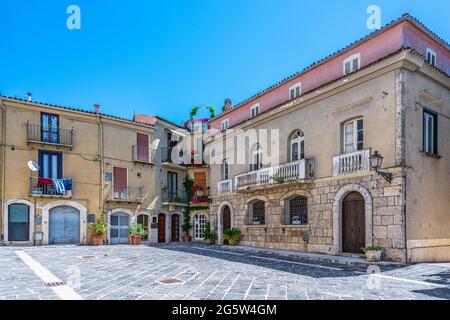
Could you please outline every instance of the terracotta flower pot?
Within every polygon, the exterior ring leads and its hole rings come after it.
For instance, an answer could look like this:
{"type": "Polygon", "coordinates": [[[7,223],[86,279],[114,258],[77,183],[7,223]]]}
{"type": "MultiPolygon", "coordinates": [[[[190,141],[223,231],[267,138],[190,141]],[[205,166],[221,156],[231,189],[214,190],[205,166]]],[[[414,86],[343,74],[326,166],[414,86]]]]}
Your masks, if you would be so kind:
{"type": "Polygon", "coordinates": [[[134,245],[140,245],[142,240],[142,237],[140,236],[133,236],[133,235],[129,238],[131,238],[131,244],[134,245]]]}
{"type": "Polygon", "coordinates": [[[92,234],[92,239],[91,237],[92,243],[93,246],[98,246],[103,245],[103,243],[102,234],[92,234]]]}
{"type": "Polygon", "coordinates": [[[185,242],[189,242],[193,239],[192,238],[190,235],[186,234],[183,236],[183,241],[185,242]]]}
{"type": "Polygon", "coordinates": [[[236,245],[237,241],[233,239],[228,239],[228,243],[231,247],[232,246],[236,245]]]}

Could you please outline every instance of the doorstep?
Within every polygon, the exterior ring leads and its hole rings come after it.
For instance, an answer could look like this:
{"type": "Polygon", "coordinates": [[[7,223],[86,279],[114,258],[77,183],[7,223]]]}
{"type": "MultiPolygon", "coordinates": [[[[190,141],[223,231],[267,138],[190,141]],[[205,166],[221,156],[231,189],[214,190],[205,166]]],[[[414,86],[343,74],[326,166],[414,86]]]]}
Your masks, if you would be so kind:
{"type": "Polygon", "coordinates": [[[284,257],[288,257],[292,259],[299,259],[314,262],[324,262],[357,266],[367,266],[371,265],[390,266],[401,266],[401,263],[389,261],[369,262],[365,259],[352,256],[342,255],[331,255],[319,253],[312,253],[288,250],[280,250],[247,246],[242,246],[238,245],[234,246],[224,245],[219,245],[220,249],[227,251],[234,251],[242,253],[255,254],[260,254],[284,257]]]}

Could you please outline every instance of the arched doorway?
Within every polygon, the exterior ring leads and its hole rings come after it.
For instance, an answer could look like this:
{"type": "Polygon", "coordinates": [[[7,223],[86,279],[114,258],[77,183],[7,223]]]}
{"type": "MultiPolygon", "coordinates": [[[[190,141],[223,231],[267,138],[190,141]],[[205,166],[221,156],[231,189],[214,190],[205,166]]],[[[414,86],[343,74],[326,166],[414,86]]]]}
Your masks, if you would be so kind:
{"type": "Polygon", "coordinates": [[[149,218],[147,214],[139,214],[137,217],[137,223],[142,225],[145,231],[147,231],[147,233],[143,238],[143,240],[148,240],[149,234],[149,218]]]}
{"type": "Polygon", "coordinates": [[[30,241],[30,208],[27,204],[23,203],[13,203],[8,205],[8,241],[30,241]]]}
{"type": "Polygon", "coordinates": [[[69,244],[80,243],[80,211],[74,207],[68,206],[58,206],[49,210],[49,244],[69,244]]]}
{"type": "Polygon", "coordinates": [[[129,244],[129,214],[125,212],[116,212],[111,214],[110,221],[110,244],[129,244]]]}
{"type": "Polygon", "coordinates": [[[164,243],[166,242],[165,235],[166,224],[165,219],[165,215],[164,213],[160,213],[158,216],[158,243],[164,243]]]}
{"type": "MultiPolygon", "coordinates": [[[[224,231],[231,228],[231,213],[230,208],[229,206],[225,206],[223,209],[222,216],[222,235],[224,231]]],[[[223,241],[225,242],[223,243],[228,244],[228,241],[226,240],[223,241]]]]}
{"type": "Polygon", "coordinates": [[[171,219],[171,242],[179,242],[179,215],[177,214],[172,214],[171,219]]]}
{"type": "Polygon", "coordinates": [[[365,204],[364,197],[358,192],[353,191],[346,195],[342,202],[342,251],[350,253],[363,253],[362,249],[366,244],[366,236],[365,231],[366,227],[365,218],[365,204]]]}

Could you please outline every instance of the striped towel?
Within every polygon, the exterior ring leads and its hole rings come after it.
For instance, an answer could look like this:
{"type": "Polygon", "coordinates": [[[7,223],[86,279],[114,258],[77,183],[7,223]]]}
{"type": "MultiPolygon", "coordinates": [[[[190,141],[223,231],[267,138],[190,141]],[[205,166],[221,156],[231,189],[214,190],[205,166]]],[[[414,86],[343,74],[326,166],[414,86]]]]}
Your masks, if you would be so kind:
{"type": "Polygon", "coordinates": [[[53,179],[53,185],[57,193],[62,194],[64,194],[66,190],[65,191],[65,187],[63,179],[53,179]]]}

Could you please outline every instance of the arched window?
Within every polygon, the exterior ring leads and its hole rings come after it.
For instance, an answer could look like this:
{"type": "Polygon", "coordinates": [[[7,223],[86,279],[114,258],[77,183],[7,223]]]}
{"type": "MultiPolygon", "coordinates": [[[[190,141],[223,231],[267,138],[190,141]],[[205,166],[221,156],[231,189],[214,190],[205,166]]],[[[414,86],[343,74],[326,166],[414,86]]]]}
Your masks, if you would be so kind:
{"type": "Polygon", "coordinates": [[[229,161],[228,159],[224,159],[222,163],[222,180],[228,180],[229,178],[229,161]]]}
{"type": "Polygon", "coordinates": [[[262,165],[262,148],[258,142],[257,144],[255,144],[251,150],[250,159],[249,164],[250,162],[250,171],[255,171],[261,169],[262,165]]]}
{"type": "Polygon", "coordinates": [[[302,225],[307,224],[308,219],[307,216],[307,197],[297,195],[292,197],[285,201],[285,205],[284,212],[282,219],[282,223],[285,224],[302,225]]]}
{"type": "Polygon", "coordinates": [[[264,225],[265,223],[265,205],[264,201],[260,200],[256,200],[249,204],[249,205],[246,224],[253,225],[264,225]]]}
{"type": "Polygon", "coordinates": [[[304,133],[300,130],[296,130],[291,134],[289,142],[289,160],[291,161],[295,161],[300,159],[304,159],[304,133]]]}

